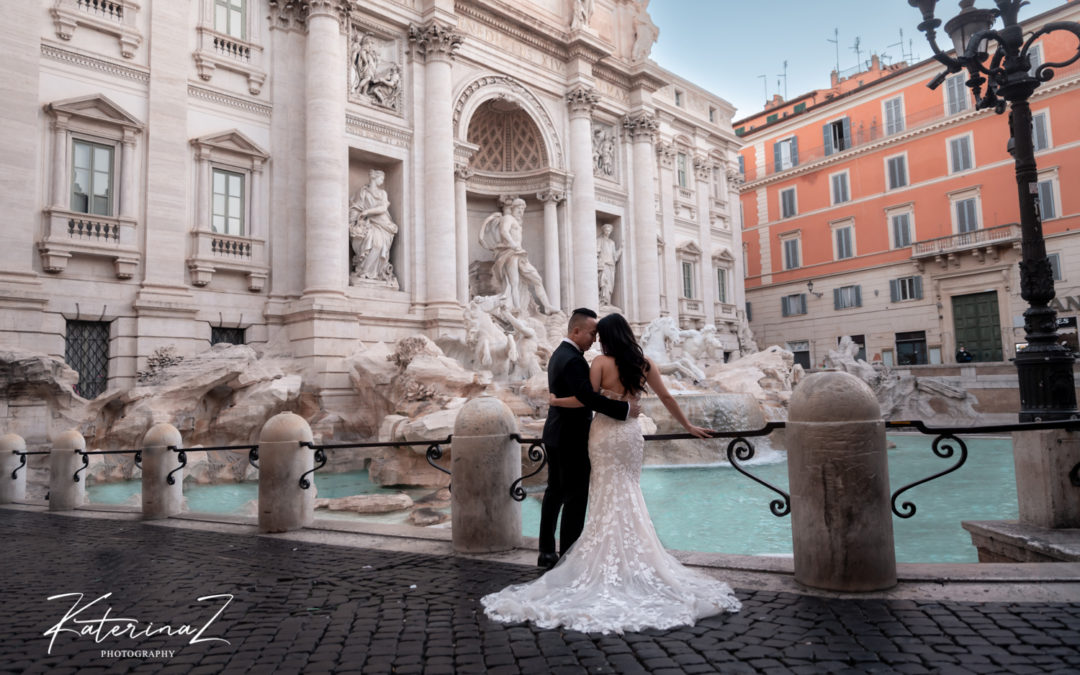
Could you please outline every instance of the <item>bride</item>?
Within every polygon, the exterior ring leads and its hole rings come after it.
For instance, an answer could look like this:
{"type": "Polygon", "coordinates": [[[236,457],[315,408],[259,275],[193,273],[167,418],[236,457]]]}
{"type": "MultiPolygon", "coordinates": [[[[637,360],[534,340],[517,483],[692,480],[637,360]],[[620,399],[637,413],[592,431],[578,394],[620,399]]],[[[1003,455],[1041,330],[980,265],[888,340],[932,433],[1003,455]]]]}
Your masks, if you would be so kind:
{"type": "MultiPolygon", "coordinates": [[[[637,419],[621,421],[600,414],[593,420],[589,437],[590,474],[588,516],[581,536],[550,572],[527,584],[513,585],[481,599],[487,615],[498,622],[532,621],[541,628],[563,627],[584,632],[620,632],[691,625],[700,618],[724,612],[737,612],[741,605],[727,584],[685,567],[664,549],[651,522],[639,484],[643,459],[644,440],[637,419]]],[[[596,326],[603,354],[594,359],[590,373],[592,386],[611,398],[637,398],[648,384],[677,421],[695,437],[709,438],[709,431],[690,423],[664,384],[657,367],[643,353],[625,319],[617,313],[602,318],[596,326]]],[[[551,398],[551,406],[581,407],[576,397],[551,398]]]]}

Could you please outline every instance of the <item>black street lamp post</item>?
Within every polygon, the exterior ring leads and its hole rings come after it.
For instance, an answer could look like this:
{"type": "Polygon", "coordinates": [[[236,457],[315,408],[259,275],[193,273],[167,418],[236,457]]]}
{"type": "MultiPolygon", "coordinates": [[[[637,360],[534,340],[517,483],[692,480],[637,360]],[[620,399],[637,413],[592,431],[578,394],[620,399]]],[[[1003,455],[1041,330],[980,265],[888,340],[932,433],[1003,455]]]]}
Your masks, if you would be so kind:
{"type": "Polygon", "coordinates": [[[1011,138],[1007,147],[1014,159],[1019,198],[1022,251],[1020,266],[1021,296],[1030,304],[1024,313],[1027,344],[1015,357],[1021,400],[1019,422],[1062,420],[1079,417],[1073,373],[1074,355],[1059,340],[1056,325],[1056,311],[1048,305],[1055,297],[1052,269],[1046,253],[1039,208],[1037,167],[1034,155],[1031,112],[1028,100],[1037,87],[1054,77],[1054,69],[1066,66],[1080,59],[1080,23],[1060,21],[1047,23],[1026,38],[1017,20],[1019,8],[1027,3],[1021,0],[995,0],[997,10],[973,8],[974,0],[960,0],[961,13],[946,23],[945,29],[954,43],[956,56],[952,57],[941,51],[936,42],[935,31],[942,22],[933,16],[937,0],[909,0],[909,4],[921,10],[923,19],[918,28],[925,33],[936,58],[947,68],[927,85],[932,89],[940,86],[948,75],[966,69],[970,78],[965,83],[974,93],[977,109],[992,108],[1000,115],[1009,103],[1011,138]],[[1033,73],[1029,57],[1030,48],[1040,36],[1059,30],[1071,32],[1078,37],[1078,51],[1068,61],[1042,64],[1033,73]],[[992,28],[1000,15],[1004,25],[999,31],[992,28]],[[992,56],[988,51],[989,42],[997,44],[992,56]]]}

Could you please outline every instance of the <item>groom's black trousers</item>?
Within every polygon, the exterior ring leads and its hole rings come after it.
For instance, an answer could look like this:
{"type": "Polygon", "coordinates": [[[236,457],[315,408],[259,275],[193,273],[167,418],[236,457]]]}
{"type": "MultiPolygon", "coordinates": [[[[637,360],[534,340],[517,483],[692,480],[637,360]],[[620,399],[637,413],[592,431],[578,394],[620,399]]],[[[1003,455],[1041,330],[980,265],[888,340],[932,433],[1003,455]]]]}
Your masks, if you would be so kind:
{"type": "Polygon", "coordinates": [[[548,484],[543,498],[541,524],[539,535],[539,552],[555,552],[555,531],[560,509],[562,509],[559,548],[560,555],[566,552],[579,537],[583,529],[587,509],[590,472],[587,444],[575,445],[568,447],[545,447],[548,457],[548,484]]]}

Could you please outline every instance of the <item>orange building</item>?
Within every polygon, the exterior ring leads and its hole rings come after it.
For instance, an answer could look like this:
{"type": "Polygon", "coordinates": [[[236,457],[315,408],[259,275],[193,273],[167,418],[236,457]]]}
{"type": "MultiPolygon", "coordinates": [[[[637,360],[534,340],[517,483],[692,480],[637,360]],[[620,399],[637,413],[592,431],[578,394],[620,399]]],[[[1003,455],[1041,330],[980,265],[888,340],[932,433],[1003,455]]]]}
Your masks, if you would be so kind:
{"type": "MultiPolygon", "coordinates": [[[[1019,211],[1007,116],[975,108],[963,73],[952,75],[934,91],[926,86],[943,68],[934,60],[882,68],[875,57],[868,71],[842,79],[834,75],[832,88],[773,103],[763,111],[732,124],[745,143],[739,159],[743,180],[740,191],[747,312],[759,346],[778,344],[794,352],[803,367],[817,367],[842,336],[851,335],[867,361],[895,365],[953,363],[960,344],[980,362],[1009,360],[1024,343],[1023,313],[1028,304],[1020,297],[1019,269],[1020,243],[1019,211]]],[[[1039,176],[1038,188],[1047,250],[1054,268],[1059,329],[1075,351],[1080,294],[1080,63],[1058,70],[1030,99],[1039,176]]],[[[1067,60],[1076,50],[1076,37],[1061,31],[1043,37],[1031,57],[1041,63],[1067,60]]],[[[1026,33],[1049,21],[1080,21],[1080,2],[1071,2],[1027,21],[1026,33]]]]}

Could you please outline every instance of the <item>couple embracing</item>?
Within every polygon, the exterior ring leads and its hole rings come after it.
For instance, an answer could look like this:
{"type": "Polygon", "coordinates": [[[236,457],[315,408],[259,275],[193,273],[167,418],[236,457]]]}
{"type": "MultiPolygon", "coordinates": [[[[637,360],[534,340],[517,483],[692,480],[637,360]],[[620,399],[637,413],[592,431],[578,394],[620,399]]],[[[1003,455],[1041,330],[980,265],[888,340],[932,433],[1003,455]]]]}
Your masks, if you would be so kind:
{"type": "Polygon", "coordinates": [[[548,367],[550,409],[543,436],[548,458],[548,487],[544,497],[540,529],[540,566],[552,569],[531,583],[511,586],[481,599],[488,617],[504,622],[531,621],[543,629],[560,626],[585,632],[622,632],[693,624],[698,618],[738,610],[741,605],[727,584],[684,567],[664,549],[651,522],[639,484],[645,444],[637,418],[639,396],[649,387],[686,431],[699,438],[709,438],[709,430],[691,424],[665,386],[657,367],[643,353],[624,317],[615,313],[598,320],[592,309],[576,309],[570,318],[567,336],[551,356],[548,367]],[[583,354],[599,336],[602,352],[589,367],[583,354]],[[560,554],[555,554],[555,525],[561,508],[560,554]]]}

